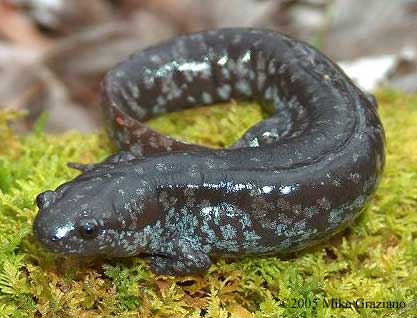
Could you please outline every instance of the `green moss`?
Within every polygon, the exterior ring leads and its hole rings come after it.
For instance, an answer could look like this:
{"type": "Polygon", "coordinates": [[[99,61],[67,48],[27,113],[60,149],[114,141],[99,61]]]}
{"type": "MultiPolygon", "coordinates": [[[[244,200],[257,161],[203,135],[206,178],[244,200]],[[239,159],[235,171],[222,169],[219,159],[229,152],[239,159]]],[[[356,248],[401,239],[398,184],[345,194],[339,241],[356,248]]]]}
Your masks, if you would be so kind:
{"type": "MultiPolygon", "coordinates": [[[[93,162],[103,158],[112,151],[104,133],[87,135],[72,133],[56,136],[43,134],[41,122],[32,134],[17,136],[7,125],[20,114],[9,112],[0,112],[0,138],[3,146],[0,150],[0,317],[106,317],[110,316],[131,317],[242,317],[417,317],[417,96],[404,96],[394,92],[379,93],[380,111],[387,133],[387,163],[384,178],[374,198],[356,224],[325,244],[287,259],[280,259],[273,257],[241,259],[233,262],[221,259],[213,265],[205,276],[179,278],[156,276],[148,271],[146,264],[139,258],[94,261],[60,257],[40,249],[33,239],[31,232],[31,223],[36,213],[34,198],[39,192],[53,188],[75,176],[77,172],[66,167],[66,161],[93,162]],[[326,308],[322,304],[332,298],[346,301],[362,298],[368,301],[404,301],[407,305],[406,310],[384,309],[342,309],[326,308]]],[[[189,141],[201,143],[215,147],[230,145],[250,126],[264,117],[258,106],[250,105],[232,105],[207,108],[166,116],[153,120],[151,124],[154,128],[189,141]]]]}
{"type": "Polygon", "coordinates": [[[246,130],[266,117],[262,111],[260,106],[248,103],[242,103],[238,104],[234,103],[205,107],[201,107],[197,110],[189,110],[181,112],[169,114],[149,121],[148,124],[154,129],[163,133],[192,143],[196,143],[216,148],[227,147],[232,144],[244,134],[246,130]]]}

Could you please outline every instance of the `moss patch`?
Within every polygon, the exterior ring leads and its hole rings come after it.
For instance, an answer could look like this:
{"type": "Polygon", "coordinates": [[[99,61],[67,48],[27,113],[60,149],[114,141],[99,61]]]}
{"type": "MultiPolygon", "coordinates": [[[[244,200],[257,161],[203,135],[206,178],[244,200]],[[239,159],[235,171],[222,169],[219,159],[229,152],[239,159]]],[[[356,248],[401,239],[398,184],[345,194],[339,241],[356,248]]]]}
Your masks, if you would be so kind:
{"type": "MultiPolygon", "coordinates": [[[[56,136],[44,134],[40,122],[32,134],[18,137],[7,125],[20,114],[8,112],[0,113],[0,138],[2,145],[0,152],[0,317],[113,317],[240,317],[274,318],[278,317],[417,317],[417,96],[405,96],[390,92],[379,93],[380,111],[387,133],[387,163],[384,177],[375,197],[355,225],[326,244],[283,260],[274,257],[241,259],[233,262],[218,260],[204,277],[177,278],[152,275],[140,258],[94,261],[60,257],[40,249],[31,236],[31,224],[36,212],[34,198],[39,192],[53,188],[75,176],[77,172],[66,167],[68,161],[93,162],[103,158],[111,152],[111,147],[104,133],[87,135],[72,133],[56,136]],[[370,308],[327,308],[326,304],[337,298],[346,303],[362,298],[366,301],[405,302],[406,309],[370,308]]],[[[154,128],[183,139],[213,146],[227,146],[234,142],[245,130],[263,117],[258,106],[235,104],[168,115],[151,121],[154,128]]]]}

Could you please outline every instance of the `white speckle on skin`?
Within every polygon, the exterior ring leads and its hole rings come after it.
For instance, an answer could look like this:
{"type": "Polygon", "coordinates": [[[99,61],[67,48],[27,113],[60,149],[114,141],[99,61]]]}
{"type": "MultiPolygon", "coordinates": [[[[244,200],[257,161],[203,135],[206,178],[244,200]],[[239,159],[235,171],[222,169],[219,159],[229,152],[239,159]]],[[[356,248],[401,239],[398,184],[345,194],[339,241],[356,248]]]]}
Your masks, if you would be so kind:
{"type": "Polygon", "coordinates": [[[291,185],[283,185],[279,187],[280,192],[285,195],[289,194],[294,191],[298,189],[299,185],[300,184],[295,184],[291,185]]]}
{"type": "Polygon", "coordinates": [[[262,188],[262,192],[266,194],[270,193],[273,189],[273,187],[271,186],[265,186],[262,188]]]}
{"type": "Polygon", "coordinates": [[[218,64],[222,66],[226,64],[228,60],[228,56],[226,55],[222,57],[217,61],[218,64]]]}
{"type": "Polygon", "coordinates": [[[251,51],[248,50],[242,57],[241,60],[243,63],[247,63],[250,62],[251,58],[251,51]]]}
{"type": "Polygon", "coordinates": [[[238,91],[245,95],[249,95],[248,96],[252,94],[252,90],[250,85],[248,81],[242,79],[242,80],[237,81],[235,85],[238,91]]]}
{"type": "Polygon", "coordinates": [[[115,76],[119,78],[123,78],[126,74],[124,71],[118,70],[119,71],[115,72],[115,76]]]}
{"type": "Polygon", "coordinates": [[[144,74],[143,72],[143,77],[144,85],[146,89],[152,89],[155,83],[155,78],[153,75],[153,74],[152,70],[148,69],[145,69],[144,74]]]}
{"type": "Polygon", "coordinates": [[[155,167],[158,171],[163,171],[167,170],[167,168],[165,164],[161,163],[157,163],[155,167]]]}
{"type": "Polygon", "coordinates": [[[228,240],[233,239],[236,237],[236,231],[234,227],[232,225],[228,224],[222,227],[221,228],[222,234],[224,239],[228,240]]]}
{"type": "Polygon", "coordinates": [[[280,192],[283,194],[289,194],[291,191],[291,186],[281,186],[280,188],[280,192]]]}
{"type": "Polygon", "coordinates": [[[273,94],[273,87],[269,86],[270,87],[267,87],[264,93],[265,98],[270,100],[271,98],[272,100],[273,94]]]}
{"type": "Polygon", "coordinates": [[[164,106],[166,103],[166,99],[161,95],[157,97],[156,101],[159,107],[160,106],[164,106]]]}
{"type": "Polygon", "coordinates": [[[202,96],[203,103],[207,104],[211,104],[213,101],[212,97],[209,93],[205,92],[204,93],[203,91],[202,96]]]}
{"type": "Polygon", "coordinates": [[[185,73],[189,72],[193,73],[197,73],[197,72],[205,74],[204,76],[207,76],[211,74],[211,68],[210,64],[206,61],[202,62],[194,62],[182,63],[182,64],[178,66],[178,70],[185,73]]]}
{"type": "Polygon", "coordinates": [[[139,89],[138,86],[131,82],[127,82],[129,83],[127,84],[130,90],[132,96],[136,99],[138,99],[140,95],[139,89]]]}
{"type": "Polygon", "coordinates": [[[348,177],[349,180],[356,184],[358,184],[360,181],[361,177],[359,173],[350,173],[348,177]]]}
{"type": "Polygon", "coordinates": [[[67,235],[67,233],[74,229],[74,226],[70,224],[67,224],[61,227],[58,227],[55,232],[55,237],[56,235],[57,239],[61,239],[67,235]]]}
{"type": "Polygon", "coordinates": [[[160,65],[162,61],[159,55],[155,54],[152,54],[150,58],[150,60],[154,63],[159,65],[159,63],[160,65]]]}
{"type": "Polygon", "coordinates": [[[250,148],[251,147],[259,147],[259,142],[258,138],[253,138],[255,139],[250,140],[248,144],[250,148]]]}
{"type": "Polygon", "coordinates": [[[226,65],[222,68],[221,67],[221,72],[224,77],[226,80],[230,79],[230,72],[226,65]]]}
{"type": "Polygon", "coordinates": [[[224,100],[228,100],[230,97],[231,90],[231,86],[227,84],[225,84],[218,88],[217,87],[217,92],[220,98],[222,98],[224,100]]]}
{"type": "Polygon", "coordinates": [[[196,103],[196,99],[195,98],[191,96],[187,96],[187,101],[192,104],[195,104],[196,103]]]}

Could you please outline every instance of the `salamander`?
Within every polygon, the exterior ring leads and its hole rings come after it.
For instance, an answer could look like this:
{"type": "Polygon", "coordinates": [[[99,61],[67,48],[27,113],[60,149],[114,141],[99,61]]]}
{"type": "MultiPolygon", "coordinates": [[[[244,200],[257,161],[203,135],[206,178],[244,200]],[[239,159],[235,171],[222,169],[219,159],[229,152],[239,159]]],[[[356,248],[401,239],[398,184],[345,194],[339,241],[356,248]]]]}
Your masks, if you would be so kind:
{"type": "Polygon", "coordinates": [[[36,199],[39,211],[34,221],[34,237],[49,250],[67,255],[125,257],[139,254],[147,260],[154,273],[176,275],[199,274],[206,272],[213,257],[230,257],[287,253],[300,250],[323,241],[348,226],[357,218],[365,204],[376,189],[383,171],[385,159],[385,141],[384,130],[378,115],[376,99],[362,92],[332,61],[310,45],[274,31],[246,28],[225,28],[184,35],[136,53],[110,70],[102,81],[102,103],[110,135],[122,150],[101,163],[88,165],[72,165],[83,172],[77,177],[53,190],[40,193],[36,199]],[[225,102],[232,100],[252,100],[272,115],[251,128],[233,145],[224,149],[213,149],[180,141],[161,134],[146,126],[145,122],[155,116],[199,106],[225,102]]]}

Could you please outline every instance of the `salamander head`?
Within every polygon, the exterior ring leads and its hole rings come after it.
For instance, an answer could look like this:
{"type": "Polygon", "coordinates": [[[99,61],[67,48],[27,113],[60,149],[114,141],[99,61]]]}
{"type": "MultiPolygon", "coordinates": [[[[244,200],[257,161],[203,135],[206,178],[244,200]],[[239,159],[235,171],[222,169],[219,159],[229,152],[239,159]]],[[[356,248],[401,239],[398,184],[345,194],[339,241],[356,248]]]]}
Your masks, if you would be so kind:
{"type": "MultiPolygon", "coordinates": [[[[122,175],[107,177],[88,173],[58,187],[55,191],[46,191],[37,196],[36,201],[39,211],[34,221],[33,230],[35,238],[47,249],[54,252],[67,255],[90,256],[102,255],[117,256],[123,256],[132,255],[133,251],[125,247],[133,245],[122,236],[127,233],[125,222],[116,216],[124,215],[120,209],[124,205],[120,197],[120,189],[125,187],[126,178],[122,175]]],[[[135,224],[136,231],[140,231],[140,224],[135,224]]]]}

